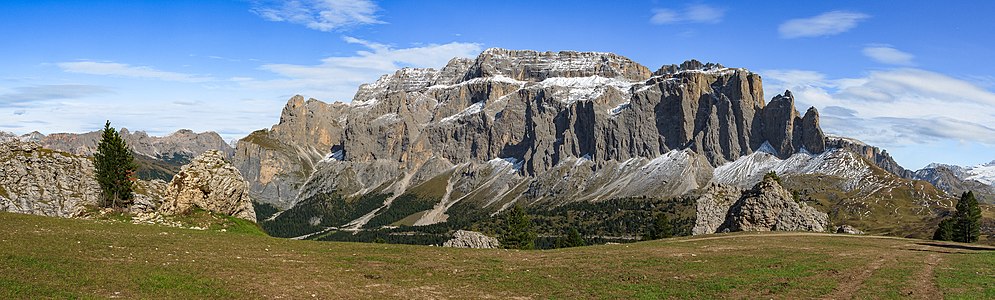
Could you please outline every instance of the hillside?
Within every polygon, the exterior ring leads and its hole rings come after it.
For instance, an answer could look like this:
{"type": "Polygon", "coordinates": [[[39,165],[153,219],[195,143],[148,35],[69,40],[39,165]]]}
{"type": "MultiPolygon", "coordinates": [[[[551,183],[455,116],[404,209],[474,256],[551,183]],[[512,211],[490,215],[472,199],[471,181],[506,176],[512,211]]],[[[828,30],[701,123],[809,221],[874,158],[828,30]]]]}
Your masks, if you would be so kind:
{"type": "Polygon", "coordinates": [[[294,299],[379,298],[425,299],[430,298],[663,298],[674,297],[729,298],[952,298],[975,299],[995,297],[995,252],[971,246],[895,238],[801,233],[716,235],[618,245],[604,245],[545,251],[478,250],[404,245],[301,241],[272,238],[255,234],[192,230],[152,226],[0,213],[0,298],[290,298],[294,299]]]}

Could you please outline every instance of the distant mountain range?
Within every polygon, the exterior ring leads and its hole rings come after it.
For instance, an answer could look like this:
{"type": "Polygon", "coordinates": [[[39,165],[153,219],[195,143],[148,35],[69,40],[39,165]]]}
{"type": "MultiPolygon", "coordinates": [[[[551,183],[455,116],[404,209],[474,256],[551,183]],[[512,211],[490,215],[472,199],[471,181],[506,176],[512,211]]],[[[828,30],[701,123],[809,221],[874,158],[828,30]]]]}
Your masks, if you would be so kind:
{"type": "MultiPolygon", "coordinates": [[[[228,144],[215,132],[194,133],[190,130],[183,129],[163,137],[150,136],[144,131],[131,132],[126,128],[122,128],[119,133],[132,150],[140,167],[138,176],[143,179],[162,179],[168,181],[179,171],[180,167],[188,163],[196,156],[209,150],[219,150],[231,157],[234,152],[233,148],[228,144]]],[[[102,131],[94,131],[85,133],[55,133],[47,135],[35,132],[19,136],[13,134],[0,132],[0,141],[7,140],[18,140],[26,142],[35,142],[48,149],[61,151],[80,156],[92,156],[96,150],[102,131]]]]}

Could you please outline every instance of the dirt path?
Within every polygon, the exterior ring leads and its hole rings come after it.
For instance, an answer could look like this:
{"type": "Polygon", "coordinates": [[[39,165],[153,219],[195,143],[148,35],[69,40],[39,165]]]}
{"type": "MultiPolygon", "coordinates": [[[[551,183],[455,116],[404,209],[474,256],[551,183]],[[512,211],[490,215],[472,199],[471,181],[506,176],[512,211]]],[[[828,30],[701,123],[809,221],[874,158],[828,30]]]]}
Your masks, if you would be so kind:
{"type": "Polygon", "coordinates": [[[841,281],[839,286],[833,292],[825,297],[825,299],[852,299],[855,293],[863,287],[864,281],[868,278],[883,265],[885,261],[885,257],[878,257],[877,259],[867,265],[863,271],[853,274],[846,280],[841,281]]]}
{"type": "Polygon", "coordinates": [[[941,262],[942,258],[936,253],[930,253],[925,259],[922,269],[914,275],[914,286],[906,287],[905,294],[911,298],[920,299],[941,299],[943,295],[939,291],[936,285],[934,274],[935,267],[941,262]]]}

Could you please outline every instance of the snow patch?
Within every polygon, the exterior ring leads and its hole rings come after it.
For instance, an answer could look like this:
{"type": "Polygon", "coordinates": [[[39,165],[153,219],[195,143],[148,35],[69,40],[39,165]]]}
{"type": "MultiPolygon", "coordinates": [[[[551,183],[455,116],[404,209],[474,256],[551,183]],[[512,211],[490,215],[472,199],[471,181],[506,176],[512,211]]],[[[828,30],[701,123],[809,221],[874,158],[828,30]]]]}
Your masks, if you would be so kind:
{"type": "Polygon", "coordinates": [[[460,112],[442,119],[441,122],[451,122],[461,118],[467,116],[479,113],[483,111],[484,105],[484,101],[480,101],[469,106],[467,108],[460,112]]]}

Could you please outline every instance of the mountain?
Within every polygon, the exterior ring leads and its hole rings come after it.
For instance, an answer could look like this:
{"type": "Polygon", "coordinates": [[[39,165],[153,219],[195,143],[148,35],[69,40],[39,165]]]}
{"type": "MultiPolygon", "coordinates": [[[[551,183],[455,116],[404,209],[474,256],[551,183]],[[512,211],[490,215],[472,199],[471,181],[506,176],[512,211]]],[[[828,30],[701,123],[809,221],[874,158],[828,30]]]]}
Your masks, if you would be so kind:
{"type": "Polygon", "coordinates": [[[238,140],[234,161],[249,183],[264,225],[272,235],[323,239],[354,239],[371,231],[393,230],[393,234],[471,228],[495,232],[495,220],[510,205],[525,205],[549,235],[576,223],[600,236],[635,239],[653,214],[668,213],[680,232],[690,234],[697,217],[695,200],[709,194],[712,184],[742,192],[756,184],[769,170],[783,174],[784,186],[796,193],[796,199],[829,214],[830,225],[853,225],[873,233],[925,236],[951,205],[951,197],[928,183],[906,179],[905,171],[886,152],[851,139],[827,136],[820,129],[818,110],[811,108],[800,114],[790,90],[765,102],[761,77],[749,70],[693,61],[664,66],[655,71],[614,53],[488,49],[474,59],[455,58],[440,70],[406,68],[359,87],[351,103],[328,103],[295,95],[287,102],[278,124],[238,140]]]}
{"type": "MultiPolygon", "coordinates": [[[[230,158],[234,150],[216,132],[195,133],[191,130],[183,129],[162,137],[150,136],[144,131],[131,132],[126,128],[121,128],[120,134],[135,155],[136,161],[140,166],[138,176],[144,179],[158,179],[169,180],[178,172],[180,167],[191,162],[192,158],[209,150],[220,150],[230,158]]],[[[94,131],[80,134],[72,133],[55,133],[47,135],[35,132],[21,136],[19,140],[36,142],[45,148],[82,156],[92,156],[96,150],[102,131],[94,131]]]]}
{"type": "Polygon", "coordinates": [[[937,187],[942,189],[954,195],[959,195],[966,191],[973,191],[980,202],[995,204],[995,161],[971,167],[964,167],[935,163],[928,165],[924,168],[913,172],[912,177],[915,179],[928,181],[937,187]]]}

